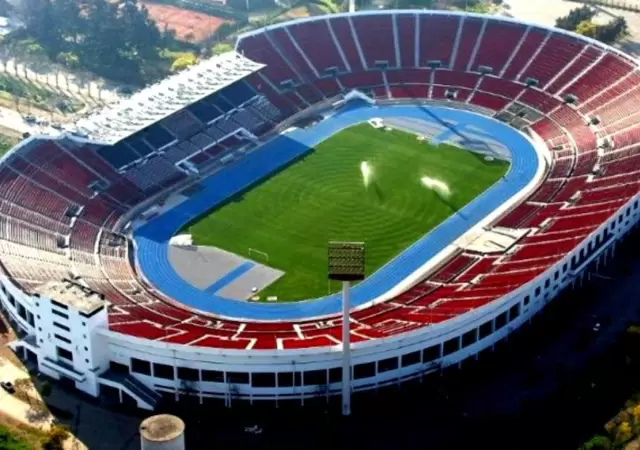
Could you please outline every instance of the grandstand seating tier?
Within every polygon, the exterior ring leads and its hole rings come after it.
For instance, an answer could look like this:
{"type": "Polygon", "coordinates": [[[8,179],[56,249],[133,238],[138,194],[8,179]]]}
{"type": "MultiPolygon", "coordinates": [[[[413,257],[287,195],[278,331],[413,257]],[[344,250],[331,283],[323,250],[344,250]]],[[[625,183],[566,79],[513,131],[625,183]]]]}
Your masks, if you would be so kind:
{"type": "Polygon", "coordinates": [[[530,126],[546,143],[554,143],[547,179],[524,201],[497,219],[498,226],[531,230],[509,250],[486,256],[458,252],[424,280],[387,301],[354,312],[353,342],[397,334],[442,321],[485,305],[538,276],[571,250],[640,190],[640,134],[635,106],[640,98],[634,63],[615,52],[566,34],[513,22],[455,14],[399,13],[326,17],[271,28],[242,37],[238,47],[246,56],[267,65],[261,72],[204,99],[121,142],[108,146],[33,138],[25,148],[3,162],[0,172],[0,256],[5,272],[28,292],[40,282],[68,277],[75,266],[85,277],[88,285],[104,294],[111,304],[109,318],[111,331],[167,342],[228,349],[296,349],[338,345],[341,339],[339,326],[316,320],[278,323],[220,320],[179,306],[145,283],[131,263],[129,240],[111,231],[124,212],[163,188],[175,186],[189,176],[174,165],[185,158],[201,170],[217,164],[220,156],[246,142],[233,135],[243,128],[260,136],[276,122],[345,90],[374,88],[379,98],[446,100],[446,92],[458,91],[456,99],[499,112],[514,102],[536,109],[541,115],[530,126]],[[596,151],[596,133],[612,138],[613,148],[596,151]],[[602,124],[588,126],[585,117],[597,114],[602,124]],[[567,93],[578,97],[576,106],[562,103],[567,93]],[[537,86],[525,87],[526,78],[537,79],[537,86]],[[491,75],[481,75],[480,66],[492,68],[491,75]]]}

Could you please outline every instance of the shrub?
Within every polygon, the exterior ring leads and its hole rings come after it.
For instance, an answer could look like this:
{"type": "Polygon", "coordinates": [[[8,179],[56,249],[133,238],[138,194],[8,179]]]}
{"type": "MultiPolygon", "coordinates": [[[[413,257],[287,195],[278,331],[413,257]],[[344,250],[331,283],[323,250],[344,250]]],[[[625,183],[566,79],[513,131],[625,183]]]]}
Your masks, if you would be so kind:
{"type": "Polygon", "coordinates": [[[597,31],[597,27],[594,23],[589,20],[586,20],[579,23],[575,31],[580,34],[584,36],[593,38],[596,37],[597,31]]]}
{"type": "Polygon", "coordinates": [[[178,72],[197,63],[197,56],[193,53],[185,53],[180,56],[174,60],[171,66],[171,72],[178,72]]]}
{"type": "Polygon", "coordinates": [[[25,441],[13,435],[13,434],[9,429],[2,425],[0,425],[0,448],[7,450],[29,450],[32,448],[25,441]]]}
{"type": "Polygon", "coordinates": [[[580,23],[586,21],[590,21],[595,15],[595,11],[589,6],[585,5],[581,7],[571,10],[567,16],[561,17],[556,20],[556,27],[570,31],[574,31],[580,23]]]}
{"type": "Polygon", "coordinates": [[[213,55],[217,55],[228,52],[233,50],[233,46],[231,44],[224,42],[220,42],[213,46],[212,50],[211,50],[213,55]]]}
{"type": "Polygon", "coordinates": [[[581,450],[607,450],[611,449],[612,444],[609,438],[605,436],[597,435],[592,438],[586,443],[582,446],[581,450]]]}
{"type": "Polygon", "coordinates": [[[43,443],[43,450],[64,450],[64,442],[67,438],[69,436],[69,432],[67,428],[59,425],[53,425],[49,431],[43,443]]]}
{"type": "Polygon", "coordinates": [[[40,386],[40,387],[39,391],[42,397],[48,397],[51,393],[52,387],[51,389],[51,385],[48,381],[44,380],[40,386]]]}
{"type": "Polygon", "coordinates": [[[0,135],[0,155],[1,155],[5,153],[12,148],[15,143],[11,138],[10,140],[7,136],[0,135]]]}
{"type": "Polygon", "coordinates": [[[627,421],[622,421],[615,431],[615,441],[618,445],[626,442],[632,438],[632,429],[630,423],[627,421]]]}

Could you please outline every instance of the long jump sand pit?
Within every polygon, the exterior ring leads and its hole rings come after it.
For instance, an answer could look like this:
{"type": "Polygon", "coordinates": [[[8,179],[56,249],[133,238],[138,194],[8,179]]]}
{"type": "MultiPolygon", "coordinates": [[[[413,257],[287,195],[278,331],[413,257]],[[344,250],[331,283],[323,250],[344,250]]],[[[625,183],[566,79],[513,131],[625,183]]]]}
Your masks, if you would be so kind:
{"type": "Polygon", "coordinates": [[[222,24],[229,21],[202,13],[172,6],[159,4],[144,1],[142,2],[149,12],[150,17],[154,20],[160,29],[167,28],[175,31],[177,38],[183,41],[187,41],[193,43],[199,43],[203,41],[213,34],[222,24]]]}

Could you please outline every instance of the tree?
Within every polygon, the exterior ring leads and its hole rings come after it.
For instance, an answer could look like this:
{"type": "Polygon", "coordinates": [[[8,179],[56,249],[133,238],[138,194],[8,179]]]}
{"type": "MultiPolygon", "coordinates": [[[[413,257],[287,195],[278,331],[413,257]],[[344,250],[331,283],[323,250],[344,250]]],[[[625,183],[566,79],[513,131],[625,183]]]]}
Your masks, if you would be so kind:
{"type": "Polygon", "coordinates": [[[317,6],[319,10],[327,14],[335,13],[340,12],[340,7],[332,0],[313,0],[309,3],[317,6]]]}
{"type": "Polygon", "coordinates": [[[396,0],[395,4],[397,8],[408,8],[413,7],[430,9],[434,7],[433,6],[434,0],[396,0]]]}
{"type": "Polygon", "coordinates": [[[598,31],[598,27],[594,23],[589,20],[585,20],[578,24],[575,30],[577,33],[587,37],[595,38],[598,31]]]}
{"type": "Polygon", "coordinates": [[[104,1],[99,0],[89,4],[88,11],[86,12],[88,25],[92,30],[84,36],[83,44],[80,47],[79,55],[85,66],[91,70],[101,71],[101,68],[111,67],[116,70],[122,70],[122,57],[126,49],[125,35],[122,24],[118,20],[118,8],[117,4],[110,4],[104,1]]]}
{"type": "Polygon", "coordinates": [[[213,55],[217,55],[225,53],[233,50],[233,46],[230,44],[226,42],[219,42],[213,46],[211,51],[213,55]]]}
{"type": "Polygon", "coordinates": [[[197,63],[197,56],[193,53],[184,53],[174,60],[171,66],[171,72],[178,72],[184,69],[197,63]]]}
{"type": "Polygon", "coordinates": [[[166,47],[170,47],[172,43],[176,41],[176,34],[175,30],[169,28],[168,24],[165,23],[163,30],[160,32],[161,36],[162,46],[166,47]]]}
{"type": "Polygon", "coordinates": [[[102,76],[131,84],[140,84],[146,81],[144,76],[165,76],[167,69],[166,64],[157,64],[161,61],[159,48],[171,46],[175,40],[174,35],[170,33],[161,33],[149,16],[147,9],[136,0],[23,0],[21,10],[26,29],[26,34],[42,49],[47,57],[70,68],[83,68],[102,76]]]}
{"type": "Polygon", "coordinates": [[[581,7],[571,10],[567,16],[561,17],[556,20],[556,27],[570,31],[575,31],[580,23],[587,21],[591,21],[595,15],[595,11],[590,7],[586,5],[581,7]]]}
{"type": "Polygon", "coordinates": [[[6,72],[8,71],[8,62],[14,58],[15,54],[15,47],[14,40],[4,39],[0,40],[0,64],[2,64],[3,71],[6,72]]]}
{"type": "Polygon", "coordinates": [[[96,85],[98,97],[98,101],[102,102],[102,94],[104,87],[104,81],[102,80],[96,80],[94,84],[96,85]]]}
{"type": "Polygon", "coordinates": [[[213,41],[223,41],[237,30],[240,25],[236,23],[231,23],[225,22],[218,27],[211,37],[213,41]]]}
{"type": "Polygon", "coordinates": [[[599,40],[604,43],[611,44],[616,42],[622,38],[628,35],[628,28],[626,20],[622,17],[617,17],[609,23],[598,28],[595,38],[599,40]]]}
{"type": "Polygon", "coordinates": [[[81,12],[80,3],[76,0],[56,0],[56,15],[64,20],[58,22],[58,31],[64,40],[70,41],[77,45],[82,34],[86,33],[86,20],[84,16],[81,12]]]}
{"type": "Polygon", "coordinates": [[[189,32],[184,35],[184,40],[188,43],[193,43],[195,39],[195,36],[193,32],[189,32]]]}
{"type": "Polygon", "coordinates": [[[22,6],[22,11],[25,24],[30,33],[38,42],[49,50],[50,55],[59,52],[63,44],[63,40],[58,31],[58,26],[60,18],[57,14],[56,8],[51,0],[25,0],[22,6]]]}
{"type": "Polygon", "coordinates": [[[561,17],[556,20],[556,27],[575,32],[585,36],[594,38],[604,43],[611,44],[616,42],[628,34],[628,28],[626,20],[622,17],[617,17],[609,23],[605,25],[597,25],[591,22],[596,12],[586,5],[580,8],[577,8],[569,12],[567,16],[561,17]]]}
{"type": "Polygon", "coordinates": [[[120,13],[121,21],[124,34],[125,48],[145,60],[157,57],[157,51],[156,47],[161,40],[161,35],[154,22],[150,19],[148,11],[143,5],[137,3],[137,0],[128,0],[122,5],[120,13]]]}
{"type": "Polygon", "coordinates": [[[6,136],[2,135],[0,135],[0,155],[5,153],[11,149],[15,144],[15,142],[14,142],[6,136]]]}
{"type": "Polygon", "coordinates": [[[80,64],[79,58],[76,54],[69,52],[62,52],[57,55],[56,60],[58,63],[69,69],[74,70],[78,68],[80,64]]]}

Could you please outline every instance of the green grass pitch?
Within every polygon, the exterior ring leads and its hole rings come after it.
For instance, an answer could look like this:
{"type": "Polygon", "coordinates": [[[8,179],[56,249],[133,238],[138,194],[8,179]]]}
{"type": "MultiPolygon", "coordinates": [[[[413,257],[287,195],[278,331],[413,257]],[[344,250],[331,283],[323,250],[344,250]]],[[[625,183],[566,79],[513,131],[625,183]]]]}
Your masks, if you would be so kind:
{"type": "MultiPolygon", "coordinates": [[[[273,295],[281,301],[297,300],[326,295],[329,289],[327,278],[327,244],[329,240],[364,241],[366,245],[366,273],[370,274],[390,260],[493,184],[505,174],[509,166],[508,162],[496,160],[487,163],[482,156],[450,145],[435,145],[418,141],[415,135],[396,130],[375,129],[368,124],[360,124],[341,131],[320,144],[304,158],[200,219],[189,227],[195,244],[215,246],[264,263],[263,257],[253,251],[249,256],[249,248],[268,253],[268,265],[286,272],[282,278],[261,292],[262,298],[273,295]],[[440,180],[448,185],[451,192],[448,199],[423,186],[421,179],[425,176],[440,180]],[[365,188],[360,167],[363,161],[368,162],[373,174],[369,187],[365,188]]],[[[337,283],[330,287],[332,292],[340,289],[337,283]]]]}

